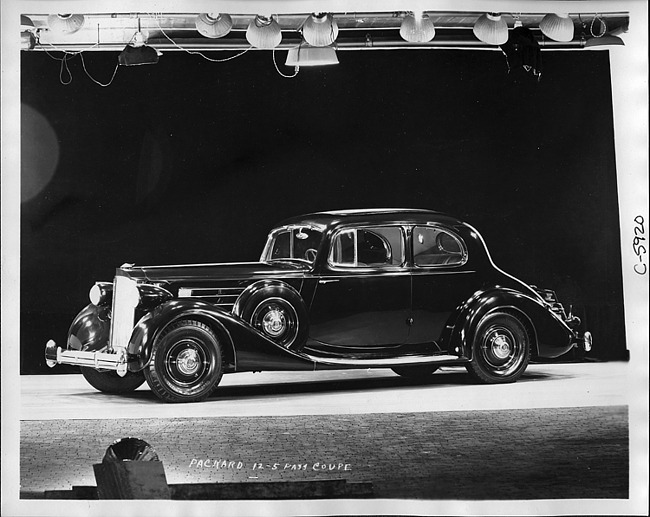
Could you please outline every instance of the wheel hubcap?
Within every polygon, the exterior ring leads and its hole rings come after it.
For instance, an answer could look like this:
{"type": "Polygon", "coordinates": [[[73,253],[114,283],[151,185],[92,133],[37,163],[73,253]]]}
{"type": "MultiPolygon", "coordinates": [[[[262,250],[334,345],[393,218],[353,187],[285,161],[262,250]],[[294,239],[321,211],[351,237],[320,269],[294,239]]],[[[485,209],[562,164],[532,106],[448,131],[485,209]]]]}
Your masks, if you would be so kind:
{"type": "Polygon", "coordinates": [[[179,341],[170,347],[166,354],[165,361],[165,367],[169,377],[176,386],[188,389],[207,378],[212,370],[213,365],[205,346],[198,340],[190,338],[179,341]]]}
{"type": "Polygon", "coordinates": [[[481,342],[480,359],[491,372],[494,375],[504,377],[509,375],[516,371],[524,361],[525,357],[524,352],[525,348],[524,344],[514,330],[502,325],[494,325],[487,329],[481,342]]]}
{"type": "Polygon", "coordinates": [[[273,337],[279,337],[285,330],[287,325],[285,316],[283,311],[277,308],[273,308],[265,314],[262,320],[262,327],[265,333],[273,337]]]}
{"type": "Polygon", "coordinates": [[[273,297],[263,301],[256,306],[250,317],[250,322],[253,327],[259,330],[262,334],[276,343],[284,347],[290,347],[295,340],[298,334],[299,325],[298,316],[294,308],[291,303],[279,297],[273,297]]]}
{"type": "Polygon", "coordinates": [[[508,340],[506,336],[499,334],[495,334],[491,339],[492,353],[499,359],[505,359],[511,354],[512,350],[512,345],[508,340]]]}
{"type": "Polygon", "coordinates": [[[177,361],[176,363],[179,371],[185,375],[191,375],[195,374],[198,370],[200,366],[200,359],[198,353],[193,349],[185,349],[178,354],[177,361]]]}

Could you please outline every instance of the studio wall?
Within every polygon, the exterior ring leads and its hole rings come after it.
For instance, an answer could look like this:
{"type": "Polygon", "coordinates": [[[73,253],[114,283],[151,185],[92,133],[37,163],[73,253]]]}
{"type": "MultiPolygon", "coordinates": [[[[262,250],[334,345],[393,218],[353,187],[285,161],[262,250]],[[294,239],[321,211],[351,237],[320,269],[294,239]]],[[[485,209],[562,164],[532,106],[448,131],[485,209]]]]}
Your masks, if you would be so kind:
{"type": "MultiPolygon", "coordinates": [[[[178,52],[165,53],[158,64],[119,69],[111,86],[101,87],[87,78],[78,57],[62,63],[58,54],[23,53],[21,60],[22,143],[21,266],[21,374],[75,370],[61,366],[48,371],[43,358],[44,343],[51,338],[63,345],[71,319],[87,302],[87,292],[96,280],[111,280],[115,268],[125,262],[148,264],[257,260],[270,226],[286,217],[321,210],[370,207],[412,207],[439,210],[464,218],[483,233],[496,265],[527,282],[556,289],[565,305],[572,304],[594,335],[594,360],[626,359],[610,74],[607,51],[543,52],[543,73],[539,81],[521,69],[510,70],[500,51],[339,51],[339,66],[301,70],[293,80],[278,75],[269,52],[253,51],[227,63],[213,63],[178,52]]],[[[116,52],[85,53],[86,70],[102,83],[109,80],[116,63],[116,52]]],[[[285,52],[276,52],[280,64],[285,52]]]]}

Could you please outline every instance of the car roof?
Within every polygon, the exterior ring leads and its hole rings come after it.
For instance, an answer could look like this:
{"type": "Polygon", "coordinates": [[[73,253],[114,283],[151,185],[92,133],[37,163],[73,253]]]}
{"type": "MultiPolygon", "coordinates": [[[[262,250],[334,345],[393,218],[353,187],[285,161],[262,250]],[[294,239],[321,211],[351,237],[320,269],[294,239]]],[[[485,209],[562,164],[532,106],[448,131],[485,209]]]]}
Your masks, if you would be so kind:
{"type": "Polygon", "coordinates": [[[425,209],[397,208],[366,208],[362,209],[339,210],[318,212],[294,217],[282,221],[278,226],[283,226],[299,224],[312,224],[330,228],[344,224],[370,224],[393,223],[413,224],[440,223],[452,226],[465,225],[462,221],[452,216],[431,210],[425,209]]]}

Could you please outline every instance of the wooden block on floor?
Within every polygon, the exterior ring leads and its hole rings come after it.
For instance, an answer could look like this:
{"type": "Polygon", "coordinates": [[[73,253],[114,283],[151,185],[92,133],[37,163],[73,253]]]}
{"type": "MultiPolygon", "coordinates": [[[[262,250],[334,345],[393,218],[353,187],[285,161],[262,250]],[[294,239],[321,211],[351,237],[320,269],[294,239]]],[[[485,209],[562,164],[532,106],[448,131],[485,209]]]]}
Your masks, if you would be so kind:
{"type": "Polygon", "coordinates": [[[97,486],[98,499],[170,499],[171,497],[162,462],[158,461],[122,461],[102,463],[93,465],[97,486]]]}

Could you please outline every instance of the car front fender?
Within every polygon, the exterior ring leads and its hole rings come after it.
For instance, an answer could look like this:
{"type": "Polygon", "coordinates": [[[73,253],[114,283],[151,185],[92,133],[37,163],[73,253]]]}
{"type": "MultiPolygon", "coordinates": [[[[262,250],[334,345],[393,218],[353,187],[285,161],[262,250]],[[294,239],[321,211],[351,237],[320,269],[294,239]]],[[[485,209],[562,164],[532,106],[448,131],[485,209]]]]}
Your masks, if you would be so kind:
{"type": "Polygon", "coordinates": [[[209,303],[199,300],[183,299],[181,300],[171,300],[159,305],[140,319],[133,330],[128,347],[129,371],[139,371],[147,366],[151,357],[152,350],[157,338],[168,325],[180,319],[192,319],[203,322],[213,330],[224,346],[227,362],[236,363],[236,359],[232,339],[223,321],[231,316],[221,309],[209,303]]]}
{"type": "Polygon", "coordinates": [[[158,337],[167,326],[181,319],[192,319],[203,322],[213,330],[224,346],[225,360],[228,371],[295,370],[314,370],[314,363],[294,352],[278,345],[264,336],[238,317],[202,300],[181,299],[169,301],[157,307],[140,319],[133,331],[128,348],[129,371],[139,371],[148,366],[154,346],[158,337]]]}
{"type": "Polygon", "coordinates": [[[109,308],[102,306],[97,306],[93,304],[89,304],[77,315],[71,324],[68,332],[67,345],[67,350],[90,351],[99,351],[106,348],[109,343],[111,321],[109,308]]]}

